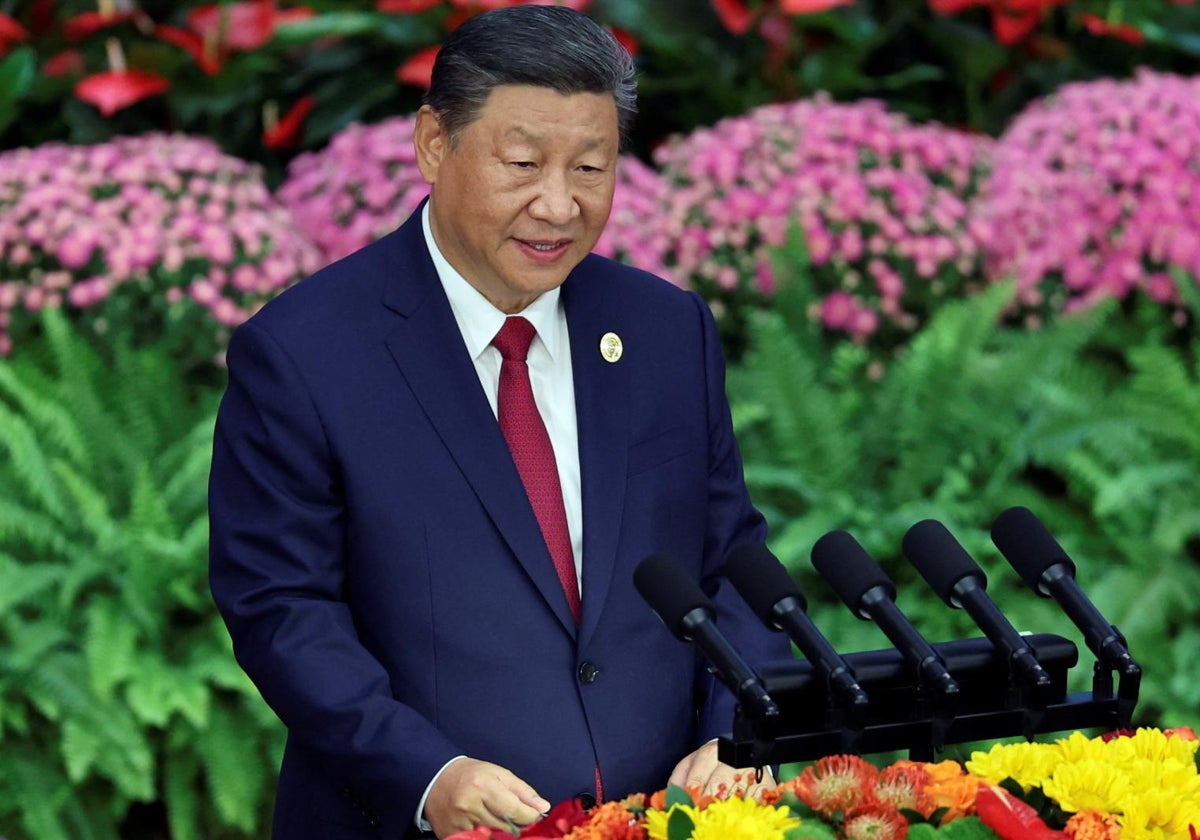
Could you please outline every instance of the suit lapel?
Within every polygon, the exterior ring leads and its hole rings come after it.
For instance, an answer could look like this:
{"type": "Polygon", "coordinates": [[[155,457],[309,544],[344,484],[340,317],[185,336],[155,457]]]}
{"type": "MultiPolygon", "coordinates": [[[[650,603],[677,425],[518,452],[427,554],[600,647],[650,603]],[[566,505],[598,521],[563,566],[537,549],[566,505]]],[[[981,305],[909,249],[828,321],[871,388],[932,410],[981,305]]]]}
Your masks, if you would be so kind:
{"type": "Polygon", "coordinates": [[[575,625],[540,530],[505,441],[489,405],[425,246],[418,212],[397,232],[396,267],[386,288],[383,303],[402,317],[385,341],[402,376],[499,532],[568,633],[575,635],[575,625]]]}
{"type": "Polygon", "coordinates": [[[615,566],[625,494],[629,420],[629,389],[625,365],[636,364],[636,348],[630,348],[630,355],[615,363],[606,362],[600,353],[600,339],[608,332],[621,333],[620,307],[603,298],[603,279],[581,268],[564,284],[562,294],[570,334],[580,459],[583,518],[583,571],[580,643],[585,645],[594,632],[603,609],[615,566]]]}

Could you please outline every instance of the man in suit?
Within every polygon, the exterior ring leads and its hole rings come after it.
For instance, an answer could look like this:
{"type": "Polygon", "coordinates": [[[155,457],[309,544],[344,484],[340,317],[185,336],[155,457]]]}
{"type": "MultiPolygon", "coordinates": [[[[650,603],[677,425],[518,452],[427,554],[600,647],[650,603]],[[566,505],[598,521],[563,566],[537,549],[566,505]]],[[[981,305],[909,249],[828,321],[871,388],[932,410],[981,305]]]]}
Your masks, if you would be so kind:
{"type": "Polygon", "coordinates": [[[238,660],[289,729],[274,811],[276,838],[399,837],[429,828],[439,837],[479,824],[529,823],[554,802],[577,795],[614,798],[674,781],[712,788],[733,783],[735,770],[718,763],[713,739],[732,725],[733,697],[708,674],[694,649],[674,639],[632,587],[633,569],[647,555],[667,551],[679,559],[717,603],[719,624],[752,663],[787,658],[787,643],[762,628],[719,574],[724,555],[736,544],[766,539],[764,521],[748,500],[724,390],[724,367],[713,318],[702,300],[647,274],[589,254],[610,212],[620,140],[635,109],[631,58],[604,29],[567,8],[522,6],[488,13],[463,24],[444,43],[414,132],[418,160],[432,196],[399,230],[287,290],[237,331],[228,350],[229,385],[218,416],[210,487],[212,591],[232,636],[238,660]]]}

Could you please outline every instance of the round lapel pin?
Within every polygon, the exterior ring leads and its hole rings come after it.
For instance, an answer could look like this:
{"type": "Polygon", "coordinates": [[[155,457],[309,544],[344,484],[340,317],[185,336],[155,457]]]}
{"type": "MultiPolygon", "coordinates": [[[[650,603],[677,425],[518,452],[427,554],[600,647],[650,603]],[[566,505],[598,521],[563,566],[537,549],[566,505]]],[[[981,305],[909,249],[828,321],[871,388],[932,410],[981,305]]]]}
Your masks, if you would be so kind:
{"type": "Polygon", "coordinates": [[[602,356],[608,363],[615,363],[620,359],[623,353],[623,345],[619,336],[615,333],[611,332],[607,332],[601,337],[599,348],[602,356]]]}

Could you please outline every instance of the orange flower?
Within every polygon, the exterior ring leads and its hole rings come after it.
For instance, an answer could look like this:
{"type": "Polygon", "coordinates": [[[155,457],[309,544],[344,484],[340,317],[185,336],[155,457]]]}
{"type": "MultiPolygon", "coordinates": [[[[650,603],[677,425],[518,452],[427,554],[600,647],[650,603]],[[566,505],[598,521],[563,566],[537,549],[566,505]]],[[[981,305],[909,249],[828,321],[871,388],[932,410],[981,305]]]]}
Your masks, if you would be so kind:
{"type": "Polygon", "coordinates": [[[878,769],[858,756],[850,755],[836,755],[823,758],[808,767],[798,776],[786,783],[805,804],[822,814],[829,815],[864,807],[874,802],[874,787],[879,775],[878,769]]]}
{"type": "Polygon", "coordinates": [[[918,812],[927,817],[935,810],[931,799],[925,790],[929,782],[929,775],[922,764],[915,762],[908,762],[903,765],[894,764],[882,770],[875,787],[876,798],[882,803],[896,810],[905,809],[918,812]]]}
{"type": "Polygon", "coordinates": [[[638,823],[637,817],[618,802],[607,802],[593,810],[587,823],[573,828],[565,836],[564,840],[644,840],[646,832],[638,823]]]}
{"type": "Polygon", "coordinates": [[[943,822],[974,813],[979,780],[966,774],[959,764],[951,760],[946,760],[935,764],[899,760],[894,766],[903,766],[916,765],[922,768],[927,775],[928,781],[923,792],[929,799],[933,811],[942,808],[947,809],[943,822]]]}
{"type": "Polygon", "coordinates": [[[908,822],[896,812],[886,808],[870,808],[847,816],[842,827],[842,835],[848,840],[903,840],[907,834],[908,822]]]}
{"type": "Polygon", "coordinates": [[[1067,836],[1075,840],[1120,840],[1120,826],[1116,818],[1112,815],[1102,814],[1096,811],[1081,811],[1071,816],[1068,820],[1064,830],[1067,836]]]}
{"type": "MultiPolygon", "coordinates": [[[[696,809],[702,809],[712,802],[716,797],[709,795],[701,795],[702,787],[684,787],[691,798],[696,809]]],[[[649,796],[645,808],[664,812],[667,808],[666,803],[666,790],[662,789],[649,796]]]]}

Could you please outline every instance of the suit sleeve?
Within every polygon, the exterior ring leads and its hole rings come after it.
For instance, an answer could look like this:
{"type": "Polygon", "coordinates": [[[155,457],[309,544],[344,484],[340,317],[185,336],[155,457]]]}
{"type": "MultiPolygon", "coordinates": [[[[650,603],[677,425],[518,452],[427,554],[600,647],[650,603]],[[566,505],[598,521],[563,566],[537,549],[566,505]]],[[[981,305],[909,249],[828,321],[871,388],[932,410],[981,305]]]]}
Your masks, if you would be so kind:
{"type": "MultiPolygon", "coordinates": [[[[751,666],[792,658],[790,644],[783,635],[769,631],[753,613],[723,574],[724,559],[731,549],[743,543],[766,543],[767,528],[764,518],[752,505],[744,480],[742,459],[733,431],[731,413],[725,389],[725,364],[716,325],[708,305],[698,295],[692,294],[701,319],[707,397],[709,452],[708,505],[701,586],[717,607],[717,624],[751,666]]],[[[704,667],[698,681],[701,695],[697,698],[699,744],[731,731],[735,704],[733,694],[711,676],[704,667]]]]}
{"type": "Polygon", "coordinates": [[[229,384],[218,414],[209,489],[210,527],[210,584],[214,599],[230,631],[236,658],[289,730],[289,738],[327,758],[331,777],[357,799],[370,805],[388,836],[400,836],[410,824],[427,783],[448,760],[463,753],[418,713],[394,700],[385,668],[361,645],[342,589],[347,571],[344,506],[336,458],[306,384],[291,359],[264,329],[250,322],[238,329],[228,351],[229,384]]]}

